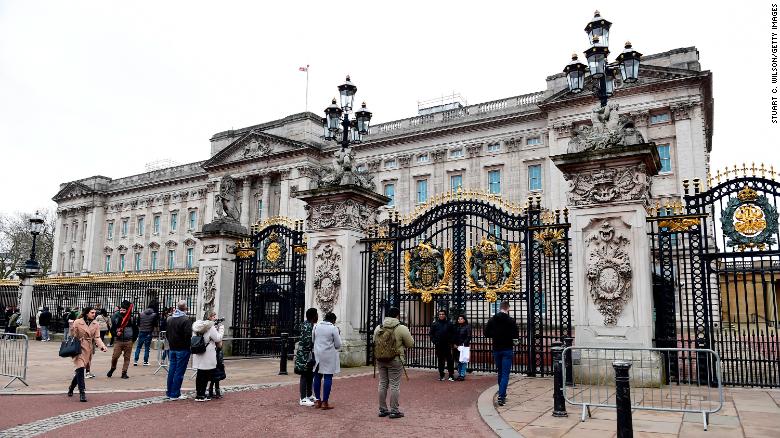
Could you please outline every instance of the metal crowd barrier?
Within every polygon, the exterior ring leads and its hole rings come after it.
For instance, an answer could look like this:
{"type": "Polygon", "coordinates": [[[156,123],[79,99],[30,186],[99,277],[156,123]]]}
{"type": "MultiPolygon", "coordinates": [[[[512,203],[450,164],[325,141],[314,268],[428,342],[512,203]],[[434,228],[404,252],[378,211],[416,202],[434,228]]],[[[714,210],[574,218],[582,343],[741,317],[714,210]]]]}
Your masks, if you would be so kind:
{"type": "Polygon", "coordinates": [[[14,381],[19,380],[26,386],[30,386],[26,382],[29,340],[26,334],[4,333],[0,335],[0,376],[11,377],[11,380],[2,388],[4,389],[11,385],[14,381]]]}
{"type": "MultiPolygon", "coordinates": [[[[160,370],[164,369],[167,375],[169,371],[169,362],[170,352],[166,337],[166,332],[161,330],[155,343],[157,350],[157,368],[152,375],[156,375],[160,370]]],[[[192,361],[193,355],[190,355],[188,365],[186,369],[194,372],[190,377],[190,379],[194,379],[196,375],[197,370],[193,368],[192,361]]]]}
{"type": "Polygon", "coordinates": [[[567,347],[562,350],[561,368],[562,372],[562,390],[565,401],[571,404],[582,406],[581,421],[585,421],[587,413],[590,417],[590,407],[601,407],[618,408],[619,395],[615,389],[616,373],[613,362],[626,362],[632,409],[664,411],[701,413],[705,431],[708,427],[709,415],[722,409],[724,399],[721,375],[721,363],[719,355],[715,351],[708,349],[666,348],[611,348],[567,347]]]}

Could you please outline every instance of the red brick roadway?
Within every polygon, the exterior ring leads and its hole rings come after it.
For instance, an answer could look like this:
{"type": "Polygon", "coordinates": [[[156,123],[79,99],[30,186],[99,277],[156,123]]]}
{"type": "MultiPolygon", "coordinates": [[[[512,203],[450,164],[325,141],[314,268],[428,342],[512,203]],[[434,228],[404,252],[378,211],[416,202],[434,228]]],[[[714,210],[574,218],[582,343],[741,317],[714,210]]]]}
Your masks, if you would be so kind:
{"type": "MultiPolygon", "coordinates": [[[[407,415],[403,419],[377,418],[377,380],[370,375],[335,379],[330,401],[334,409],[325,411],[299,406],[297,384],[228,394],[222,399],[198,404],[191,399],[139,407],[54,429],[43,436],[80,438],[108,433],[115,436],[152,437],[160,436],[223,437],[251,436],[276,438],[310,436],[362,437],[388,436],[405,437],[495,437],[494,433],[482,420],[477,409],[478,395],[495,383],[495,376],[471,376],[464,382],[438,382],[436,372],[410,370],[408,382],[404,377],[401,386],[401,410],[407,415]]],[[[160,394],[138,393],[90,394],[88,403],[79,403],[76,397],[69,399],[65,396],[0,396],[0,429],[112,402],[137,399],[160,394]]]]}

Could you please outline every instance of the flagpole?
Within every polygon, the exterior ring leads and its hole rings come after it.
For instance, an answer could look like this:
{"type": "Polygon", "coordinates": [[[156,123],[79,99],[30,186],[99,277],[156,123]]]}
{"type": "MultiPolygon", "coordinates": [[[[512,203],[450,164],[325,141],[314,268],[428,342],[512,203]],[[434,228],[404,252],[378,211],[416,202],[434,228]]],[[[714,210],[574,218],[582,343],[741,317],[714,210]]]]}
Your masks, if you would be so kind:
{"type": "Polygon", "coordinates": [[[308,112],[308,95],[309,75],[309,65],[307,65],[306,70],[306,88],[305,107],[305,111],[308,112]]]}

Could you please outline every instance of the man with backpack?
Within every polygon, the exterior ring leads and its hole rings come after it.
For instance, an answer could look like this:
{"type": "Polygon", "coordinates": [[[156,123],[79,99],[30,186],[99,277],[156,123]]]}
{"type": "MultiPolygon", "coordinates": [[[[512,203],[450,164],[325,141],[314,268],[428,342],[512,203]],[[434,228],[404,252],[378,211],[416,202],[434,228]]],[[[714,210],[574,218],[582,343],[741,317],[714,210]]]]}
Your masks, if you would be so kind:
{"type": "Polygon", "coordinates": [[[379,397],[379,417],[402,418],[404,414],[399,409],[400,382],[404,364],[404,349],[413,347],[414,342],[407,326],[401,324],[399,320],[400,312],[398,308],[393,307],[388,310],[387,315],[384,319],[382,324],[376,327],[373,338],[374,346],[374,356],[377,369],[378,367],[380,377],[378,389],[379,397]],[[388,385],[390,389],[390,409],[388,410],[386,401],[388,385]]]}

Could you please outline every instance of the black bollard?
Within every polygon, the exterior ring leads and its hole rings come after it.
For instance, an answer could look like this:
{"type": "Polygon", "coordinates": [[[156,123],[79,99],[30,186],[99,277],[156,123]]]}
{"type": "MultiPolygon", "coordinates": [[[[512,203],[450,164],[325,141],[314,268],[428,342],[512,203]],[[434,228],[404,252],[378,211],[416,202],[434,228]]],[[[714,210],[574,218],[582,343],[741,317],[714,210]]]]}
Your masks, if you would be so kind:
{"type": "Polygon", "coordinates": [[[287,352],[288,348],[288,341],[289,333],[281,333],[281,347],[280,364],[280,368],[279,375],[288,375],[287,368],[287,364],[288,356],[287,352]]]}
{"type": "Polygon", "coordinates": [[[631,362],[622,360],[613,361],[613,366],[615,374],[616,408],[617,418],[617,438],[633,438],[631,397],[630,394],[629,370],[631,367],[631,362]]]}
{"type": "MultiPolygon", "coordinates": [[[[572,359],[572,353],[570,349],[563,359],[565,364],[565,386],[574,386],[573,374],[572,359]]],[[[574,339],[573,337],[564,337],[563,339],[565,347],[572,347],[574,339]]]]}
{"type": "Polygon", "coordinates": [[[562,357],[563,347],[558,343],[554,343],[552,348],[551,348],[553,360],[554,380],[554,392],[553,396],[554,406],[552,417],[567,417],[565,401],[563,390],[563,370],[562,357]]]}

